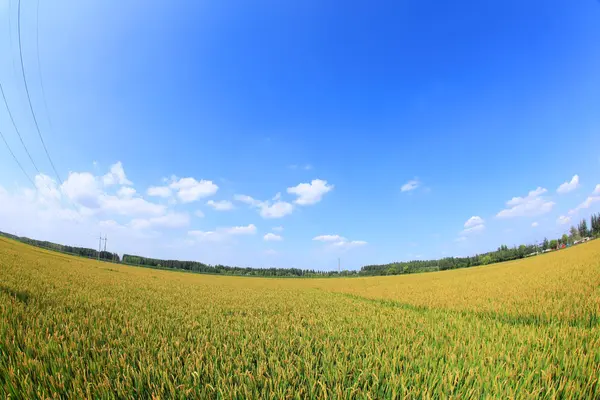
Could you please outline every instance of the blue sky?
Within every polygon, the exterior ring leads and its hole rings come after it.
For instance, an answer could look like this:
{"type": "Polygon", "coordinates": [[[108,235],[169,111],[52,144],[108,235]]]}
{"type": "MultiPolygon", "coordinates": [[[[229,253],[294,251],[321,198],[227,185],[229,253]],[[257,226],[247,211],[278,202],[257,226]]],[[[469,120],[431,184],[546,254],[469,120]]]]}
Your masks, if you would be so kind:
{"type": "MultiPolygon", "coordinates": [[[[40,69],[37,62],[34,1],[21,4],[23,57],[33,106],[50,153],[64,185],[58,183],[37,136],[21,78],[16,29],[17,0],[0,0],[1,51],[0,78],[16,123],[40,171],[35,192],[4,146],[0,146],[0,230],[92,248],[100,231],[109,235],[108,249],[151,256],[260,267],[266,266],[336,269],[338,256],[346,268],[407,259],[465,255],[560,235],[576,220],[600,209],[600,114],[600,3],[596,1],[402,1],[377,3],[320,1],[288,2],[168,2],[67,1],[41,2],[39,28],[40,69]],[[42,75],[48,109],[44,107],[39,71],[42,75]]],[[[0,129],[31,178],[36,174],[0,101],[0,129]]]]}

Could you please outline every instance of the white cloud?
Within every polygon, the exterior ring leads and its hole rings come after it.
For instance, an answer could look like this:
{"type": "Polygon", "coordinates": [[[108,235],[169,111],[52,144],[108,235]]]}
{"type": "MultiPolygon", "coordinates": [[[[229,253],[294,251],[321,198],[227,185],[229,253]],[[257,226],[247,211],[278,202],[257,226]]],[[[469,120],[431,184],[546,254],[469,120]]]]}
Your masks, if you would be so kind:
{"type": "Polygon", "coordinates": [[[349,241],[344,240],[336,242],[331,245],[337,248],[348,249],[349,249],[366,245],[367,243],[368,242],[359,240],[355,241],[349,241]]]}
{"type": "Polygon", "coordinates": [[[193,231],[188,231],[188,235],[192,237],[198,241],[221,241],[225,236],[214,231],[209,231],[191,230],[193,231]]]}
{"type": "Polygon", "coordinates": [[[464,225],[464,228],[469,228],[481,225],[483,225],[485,221],[480,217],[478,216],[473,216],[467,220],[464,225]]]}
{"type": "MultiPolygon", "coordinates": [[[[98,244],[97,236],[100,232],[109,234],[108,250],[112,251],[149,254],[163,243],[151,241],[160,234],[135,230],[128,226],[121,225],[104,207],[104,199],[107,195],[100,191],[96,192],[97,186],[102,184],[102,175],[94,180],[88,180],[85,173],[72,173],[69,180],[65,182],[65,190],[75,199],[92,197],[95,209],[91,209],[71,200],[57,199],[56,192],[60,187],[56,185],[52,186],[52,180],[48,181],[41,175],[35,180],[46,189],[39,191],[17,188],[10,192],[0,189],[0,227],[4,231],[41,240],[47,240],[68,245],[95,248],[98,244]],[[95,182],[90,185],[93,190],[83,190],[87,187],[75,184],[95,182]]],[[[63,191],[61,197],[68,197],[63,191]]]]}
{"type": "Polygon", "coordinates": [[[314,179],[311,183],[302,183],[294,187],[287,188],[287,193],[297,195],[298,197],[295,201],[296,204],[301,205],[310,205],[318,203],[322,198],[323,196],[334,188],[334,185],[328,185],[326,181],[318,179],[314,179]]]}
{"type": "Polygon", "coordinates": [[[194,213],[197,217],[202,218],[205,216],[203,212],[200,210],[196,210],[194,213]]]}
{"type": "Polygon", "coordinates": [[[35,182],[35,186],[38,192],[39,200],[45,202],[58,202],[62,197],[61,193],[56,183],[52,178],[44,174],[40,174],[35,176],[34,180],[35,182]]]}
{"type": "Polygon", "coordinates": [[[186,178],[182,178],[178,180],[175,179],[169,186],[172,189],[177,191],[177,196],[181,202],[186,203],[196,201],[202,198],[214,195],[218,190],[218,186],[209,180],[202,180],[198,181],[191,177],[186,178]]]}
{"type": "MultiPolygon", "coordinates": [[[[294,212],[294,205],[288,202],[281,200],[281,193],[277,193],[271,200],[263,201],[255,199],[247,195],[235,195],[234,200],[241,202],[258,209],[261,216],[266,219],[275,218],[281,218],[294,212]]],[[[316,179],[309,183],[302,183],[296,186],[287,189],[287,193],[297,195],[295,203],[302,206],[315,204],[320,201],[325,194],[333,189],[334,185],[328,185],[326,181],[316,179]]]]}
{"type": "Polygon", "coordinates": [[[401,192],[408,192],[417,189],[421,184],[421,182],[417,179],[413,179],[404,184],[401,188],[401,192]]]}
{"type": "Polygon", "coordinates": [[[457,238],[456,237],[455,242],[461,243],[459,242],[464,242],[468,239],[466,237],[462,236],[457,238]]]}
{"type": "Polygon", "coordinates": [[[224,232],[231,235],[251,235],[256,233],[257,229],[255,225],[254,224],[250,224],[247,226],[239,226],[228,228],[224,228],[223,231],[224,232]]]}
{"type": "Polygon", "coordinates": [[[520,205],[525,203],[529,200],[533,198],[537,198],[548,191],[544,188],[539,187],[534,190],[530,191],[526,197],[514,197],[506,203],[508,207],[509,206],[515,206],[520,205]]]}
{"type": "Polygon", "coordinates": [[[252,206],[257,207],[264,203],[251,197],[246,195],[234,195],[234,200],[239,201],[252,206]]]}
{"type": "Polygon", "coordinates": [[[571,218],[566,216],[561,216],[557,219],[557,223],[563,225],[568,224],[571,220],[571,218]]]}
{"type": "Polygon", "coordinates": [[[80,212],[89,214],[104,213],[102,214],[137,215],[145,215],[156,216],[164,214],[166,210],[165,206],[149,202],[140,197],[135,197],[136,192],[134,188],[128,187],[122,187],[118,190],[117,195],[110,195],[104,192],[101,188],[101,181],[106,185],[121,184],[131,184],[126,178],[121,163],[118,162],[111,167],[111,172],[101,177],[96,177],[90,173],[86,172],[71,172],[60,188],[62,192],[72,203],[80,207],[80,212]]]}
{"type": "Polygon", "coordinates": [[[588,196],[584,201],[575,208],[569,211],[569,215],[574,215],[578,213],[580,210],[589,208],[595,203],[600,201],[600,196],[588,196]]]}
{"type": "Polygon", "coordinates": [[[118,190],[117,194],[119,197],[124,198],[129,198],[133,197],[136,193],[136,191],[134,188],[128,187],[122,187],[118,190]]]}
{"type": "Polygon", "coordinates": [[[595,188],[591,195],[586,198],[583,202],[573,209],[569,211],[569,215],[573,215],[577,214],[580,210],[590,208],[594,203],[599,202],[600,202],[600,184],[598,184],[595,188]]]}
{"type": "Polygon", "coordinates": [[[263,239],[266,241],[281,241],[284,239],[279,235],[271,233],[268,233],[264,235],[263,239]]]}
{"type": "Polygon", "coordinates": [[[579,177],[578,175],[574,175],[570,182],[566,182],[560,185],[557,189],[557,193],[562,194],[564,194],[572,191],[576,189],[580,186],[579,183],[579,177]]]}
{"type": "Polygon", "coordinates": [[[268,249],[263,252],[267,255],[274,256],[272,255],[276,255],[279,253],[276,250],[272,249],[268,249]]]}
{"type": "Polygon", "coordinates": [[[538,222],[534,222],[530,225],[533,227],[538,227],[539,225],[539,223],[538,222]]]}
{"type": "Polygon", "coordinates": [[[173,229],[185,227],[189,225],[190,221],[189,215],[186,213],[180,213],[172,212],[165,215],[160,216],[147,219],[135,219],[130,222],[129,226],[135,229],[162,228],[169,228],[173,229]]]}
{"type": "Polygon", "coordinates": [[[484,222],[485,224],[485,222],[481,217],[477,216],[473,216],[467,220],[464,225],[464,229],[461,233],[461,235],[464,235],[472,233],[479,232],[483,231],[485,228],[484,222]]]}
{"type": "Polygon", "coordinates": [[[140,197],[126,198],[122,198],[115,196],[103,194],[98,198],[100,210],[108,213],[112,213],[122,215],[161,215],[165,213],[166,207],[163,205],[152,203],[140,197]]]}
{"type": "Polygon", "coordinates": [[[465,228],[461,233],[462,235],[479,232],[485,230],[485,225],[481,224],[483,225],[476,225],[472,227],[468,228],[465,228]]]}
{"type": "MultiPolygon", "coordinates": [[[[283,217],[292,213],[294,208],[292,204],[284,201],[277,201],[272,204],[268,201],[263,201],[257,200],[249,196],[245,195],[234,195],[234,200],[242,202],[260,210],[260,215],[264,218],[270,219],[271,218],[279,218],[283,217]]],[[[277,195],[273,199],[278,199],[281,197],[277,195]]]]}
{"type": "Polygon", "coordinates": [[[508,208],[500,211],[497,215],[498,218],[527,217],[540,215],[551,211],[555,203],[544,198],[542,195],[548,191],[544,188],[538,187],[538,188],[529,192],[527,196],[523,197],[515,197],[505,203],[508,208]]]}
{"type": "Polygon", "coordinates": [[[327,244],[333,249],[338,249],[347,250],[352,248],[366,245],[368,242],[360,240],[355,240],[351,241],[346,238],[339,235],[321,235],[313,238],[312,241],[319,241],[327,244]]]}
{"type": "Polygon", "coordinates": [[[280,218],[293,212],[293,205],[289,203],[281,201],[279,201],[271,205],[266,204],[260,205],[260,215],[264,218],[280,218]]]}
{"type": "Polygon", "coordinates": [[[111,166],[110,172],[103,176],[102,180],[103,180],[104,185],[108,186],[117,184],[122,185],[130,185],[133,183],[128,180],[126,176],[121,162],[119,161],[111,166]]]}
{"type": "Polygon", "coordinates": [[[276,226],[278,227],[273,227],[272,230],[276,232],[281,232],[285,229],[284,228],[283,226],[276,226]]]}
{"type": "Polygon", "coordinates": [[[85,172],[81,173],[75,172],[70,172],[68,178],[63,183],[60,190],[72,201],[89,208],[95,208],[99,206],[98,199],[101,193],[97,180],[91,173],[85,172]]]}
{"type": "Polygon", "coordinates": [[[204,231],[196,230],[188,231],[188,235],[192,237],[198,241],[203,241],[218,242],[226,240],[233,236],[247,235],[251,235],[255,234],[257,230],[255,225],[251,224],[247,226],[226,227],[224,228],[218,228],[214,231],[204,231]]]}
{"type": "Polygon", "coordinates": [[[218,201],[209,200],[206,204],[211,207],[217,211],[228,211],[233,209],[234,208],[233,204],[229,201],[226,200],[218,201]]]}
{"type": "Polygon", "coordinates": [[[295,170],[301,168],[299,169],[308,170],[306,171],[314,169],[312,168],[314,167],[310,164],[308,164],[302,165],[293,164],[288,166],[288,168],[295,170]]]}
{"type": "Polygon", "coordinates": [[[331,242],[342,241],[346,241],[346,239],[345,238],[340,236],[341,235],[319,235],[321,236],[317,236],[312,239],[314,241],[331,242]]]}
{"type": "Polygon", "coordinates": [[[170,197],[172,193],[170,188],[166,186],[155,186],[147,188],[147,193],[149,196],[166,198],[170,197]]]}

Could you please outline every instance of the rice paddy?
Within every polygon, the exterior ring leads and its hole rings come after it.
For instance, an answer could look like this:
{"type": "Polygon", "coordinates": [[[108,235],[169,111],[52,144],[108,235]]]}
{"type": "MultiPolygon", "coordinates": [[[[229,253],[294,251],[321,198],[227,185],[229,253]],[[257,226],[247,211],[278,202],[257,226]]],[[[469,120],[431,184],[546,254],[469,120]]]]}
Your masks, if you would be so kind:
{"type": "Polygon", "coordinates": [[[505,264],[408,276],[322,279],[273,279],[200,275],[109,264],[55,253],[0,238],[0,397],[23,398],[291,398],[600,398],[600,240],[561,251],[505,264]]]}

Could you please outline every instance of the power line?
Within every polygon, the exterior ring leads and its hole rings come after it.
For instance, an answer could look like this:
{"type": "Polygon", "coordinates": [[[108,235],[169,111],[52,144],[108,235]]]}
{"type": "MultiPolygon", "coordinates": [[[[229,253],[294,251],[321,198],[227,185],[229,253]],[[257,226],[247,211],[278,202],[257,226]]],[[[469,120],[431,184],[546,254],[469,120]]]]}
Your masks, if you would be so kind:
{"type": "Polygon", "coordinates": [[[15,155],[3,134],[1,130],[0,132],[0,136],[5,144],[9,152],[23,173],[27,178],[36,190],[37,190],[37,188],[35,184],[28,174],[27,173],[15,155]]]}
{"type": "MultiPolygon", "coordinates": [[[[18,136],[21,143],[31,162],[36,170],[38,175],[43,175],[37,166],[26,145],[23,140],[22,136],[15,122],[7,100],[1,83],[0,84],[0,91],[13,126],[18,136]]],[[[11,148],[8,144],[3,134],[0,132],[2,134],[2,138],[12,156],[28,179],[37,190],[37,187],[34,182],[29,176],[21,164],[16,157],[11,148]]],[[[78,215],[81,215],[77,209],[75,205],[66,195],[65,197],[67,200],[75,209],[78,215]]],[[[53,190],[44,179],[44,185],[50,192],[53,190]]]]}
{"type": "MultiPolygon", "coordinates": [[[[13,39],[13,31],[12,18],[13,2],[10,0],[8,0],[9,6],[9,12],[8,16],[9,24],[8,23],[9,30],[10,46],[11,56],[14,52],[13,39]]],[[[17,70],[15,57],[12,57],[13,75],[14,73],[15,80],[17,77],[17,70]]]]}
{"type": "Polygon", "coordinates": [[[38,135],[43,146],[45,152],[56,175],[59,182],[62,186],[62,181],[57,171],[50,155],[48,151],[40,130],[39,126],[32,104],[28,88],[27,81],[25,73],[24,66],[22,51],[21,28],[21,0],[18,0],[18,43],[21,67],[22,76],[25,88],[29,106],[36,128],[38,135]]]}
{"type": "MultiPolygon", "coordinates": [[[[32,157],[29,151],[15,122],[7,100],[3,88],[2,84],[0,82],[0,91],[7,110],[12,124],[16,132],[23,147],[31,162],[37,172],[37,174],[41,176],[42,174],[32,157]]],[[[24,169],[12,151],[13,150],[9,147],[3,135],[4,141],[16,162],[18,163],[21,169],[27,176],[30,182],[35,186],[33,182],[26,173],[24,169]]],[[[53,190],[44,180],[44,185],[51,191],[53,190]]]]}
{"type": "Polygon", "coordinates": [[[24,142],[21,134],[15,122],[11,111],[6,98],[5,95],[2,84],[0,82],[0,91],[10,118],[11,121],[14,128],[17,133],[21,143],[25,150],[25,151],[38,174],[40,174],[40,171],[32,157],[24,142]]]}
{"type": "Polygon", "coordinates": [[[43,102],[45,110],[46,116],[50,129],[52,129],[52,125],[47,103],[43,81],[43,77],[40,57],[39,46],[39,7],[41,1],[37,0],[36,7],[36,49],[38,69],[39,78],[41,89],[43,102]]]}

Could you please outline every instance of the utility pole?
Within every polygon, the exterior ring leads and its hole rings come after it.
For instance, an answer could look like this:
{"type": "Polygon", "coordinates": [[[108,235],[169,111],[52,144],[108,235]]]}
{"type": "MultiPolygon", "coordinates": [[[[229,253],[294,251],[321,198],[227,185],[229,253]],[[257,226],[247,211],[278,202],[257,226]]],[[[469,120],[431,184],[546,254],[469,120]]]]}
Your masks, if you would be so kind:
{"type": "Polygon", "coordinates": [[[100,260],[100,256],[102,241],[103,240],[100,232],[99,243],[99,247],[97,257],[98,262],[100,260]]]}
{"type": "Polygon", "coordinates": [[[107,239],[107,235],[105,233],[104,244],[104,251],[106,252],[107,239]]]}
{"type": "Polygon", "coordinates": [[[342,273],[341,272],[341,261],[339,257],[338,258],[338,274],[342,273]]]}

